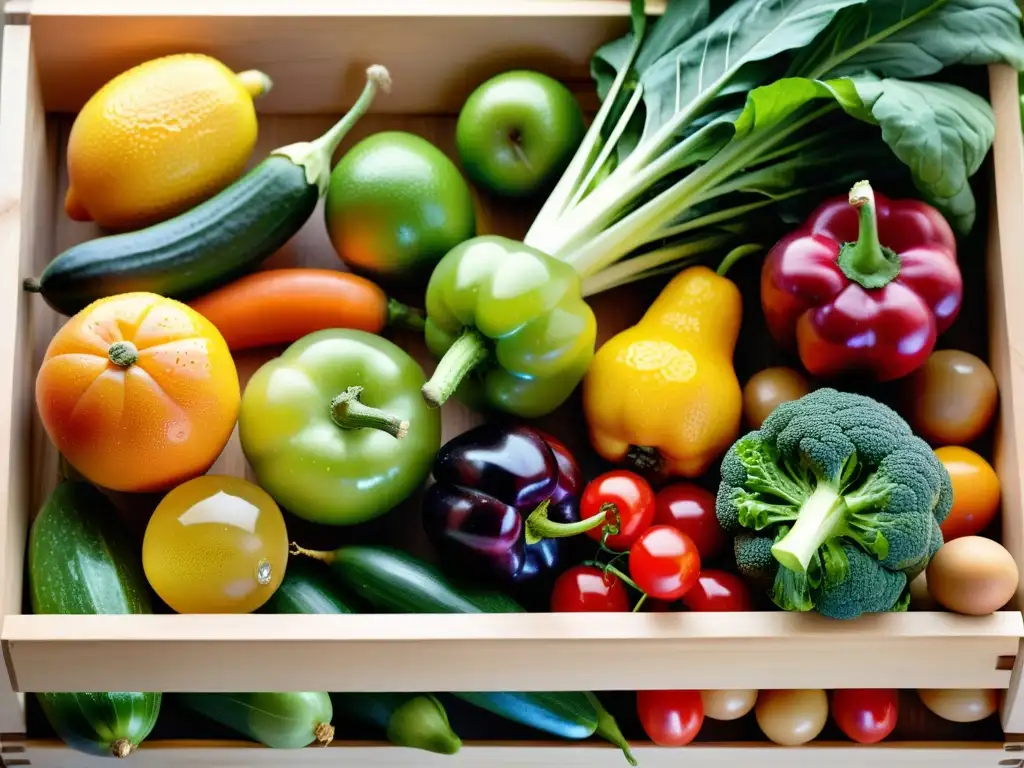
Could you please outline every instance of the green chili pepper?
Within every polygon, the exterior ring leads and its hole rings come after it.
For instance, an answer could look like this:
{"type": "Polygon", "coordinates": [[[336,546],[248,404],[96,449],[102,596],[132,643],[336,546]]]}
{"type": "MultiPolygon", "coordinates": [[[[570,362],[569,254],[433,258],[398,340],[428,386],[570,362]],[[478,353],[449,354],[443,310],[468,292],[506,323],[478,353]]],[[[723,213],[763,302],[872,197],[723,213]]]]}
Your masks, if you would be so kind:
{"type": "Polygon", "coordinates": [[[260,484],[283,508],[311,522],[333,525],[349,525],[364,522],[389,511],[413,493],[427,478],[441,439],[440,413],[427,407],[419,394],[426,377],[416,361],[391,341],[363,331],[334,329],[314,332],[296,341],[279,357],[264,364],[250,379],[242,399],[238,425],[242,448],[260,484]]]}
{"type": "Polygon", "coordinates": [[[551,412],[566,400],[583,377],[594,353],[597,320],[581,296],[581,280],[574,268],[524,244],[500,236],[482,236],[468,240],[450,251],[436,266],[428,283],[426,299],[426,341],[431,353],[442,357],[433,376],[423,389],[423,397],[430,406],[440,406],[459,388],[460,396],[479,397],[495,409],[531,419],[551,412]]]}

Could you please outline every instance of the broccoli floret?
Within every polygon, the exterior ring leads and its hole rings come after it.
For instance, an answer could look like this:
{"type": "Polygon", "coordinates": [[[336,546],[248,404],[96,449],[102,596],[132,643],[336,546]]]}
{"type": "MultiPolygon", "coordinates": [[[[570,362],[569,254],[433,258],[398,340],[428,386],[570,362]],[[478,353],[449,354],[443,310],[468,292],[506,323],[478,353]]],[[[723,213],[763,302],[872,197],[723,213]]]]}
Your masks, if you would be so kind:
{"type": "Polygon", "coordinates": [[[841,547],[845,554],[848,566],[845,577],[835,582],[826,579],[820,588],[814,591],[813,599],[818,612],[831,618],[842,619],[855,618],[863,613],[893,611],[907,587],[907,575],[901,571],[893,571],[879,566],[877,561],[858,547],[844,542],[841,547]]]}
{"type": "Polygon", "coordinates": [[[938,525],[948,515],[952,502],[952,489],[948,473],[929,447],[894,410],[867,396],[822,389],[776,408],[760,428],[738,439],[724,457],[716,511],[723,529],[737,534],[736,553],[738,567],[762,574],[770,572],[763,560],[768,541],[772,558],[782,567],[777,570],[771,598],[783,609],[805,611],[816,607],[820,613],[838,618],[852,618],[864,613],[899,609],[910,576],[924,568],[942,541],[938,525]]]}
{"type": "Polygon", "coordinates": [[[737,569],[740,574],[750,579],[757,580],[770,580],[774,578],[778,569],[778,563],[772,555],[771,550],[775,540],[774,537],[760,535],[756,533],[741,530],[734,539],[734,553],[737,569]]]}

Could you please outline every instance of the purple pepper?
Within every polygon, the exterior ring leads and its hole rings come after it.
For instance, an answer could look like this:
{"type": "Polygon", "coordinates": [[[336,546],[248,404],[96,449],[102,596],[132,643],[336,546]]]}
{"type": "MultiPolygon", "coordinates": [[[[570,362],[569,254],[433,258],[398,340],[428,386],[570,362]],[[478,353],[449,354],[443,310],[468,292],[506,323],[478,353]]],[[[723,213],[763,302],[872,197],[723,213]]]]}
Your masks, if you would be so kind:
{"type": "Polygon", "coordinates": [[[584,532],[603,522],[600,516],[580,522],[579,499],[583,489],[582,475],[569,451],[558,441],[531,427],[484,424],[456,437],[443,446],[436,457],[433,469],[435,484],[426,491],[422,518],[428,536],[443,560],[508,584],[521,583],[559,567],[563,548],[561,538],[584,532]]]}

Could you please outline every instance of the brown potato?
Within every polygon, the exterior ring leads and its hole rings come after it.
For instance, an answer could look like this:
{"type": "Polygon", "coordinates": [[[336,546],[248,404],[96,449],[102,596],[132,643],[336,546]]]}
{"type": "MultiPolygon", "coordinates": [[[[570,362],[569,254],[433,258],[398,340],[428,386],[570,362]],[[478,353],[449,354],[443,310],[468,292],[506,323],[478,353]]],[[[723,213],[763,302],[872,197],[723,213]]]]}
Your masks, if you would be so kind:
{"type": "Polygon", "coordinates": [[[798,399],[810,391],[810,386],[806,378],[796,370],[783,367],[773,367],[760,371],[750,378],[743,389],[743,411],[745,420],[750,427],[755,429],[759,428],[768,415],[781,403],[798,399]]]}
{"type": "Polygon", "coordinates": [[[990,424],[997,408],[998,396],[997,384],[989,367],[975,355],[959,350],[942,350],[932,353],[922,367],[905,379],[902,395],[903,414],[915,431],[922,437],[935,445],[962,445],[972,442],[984,433],[990,424]]]}

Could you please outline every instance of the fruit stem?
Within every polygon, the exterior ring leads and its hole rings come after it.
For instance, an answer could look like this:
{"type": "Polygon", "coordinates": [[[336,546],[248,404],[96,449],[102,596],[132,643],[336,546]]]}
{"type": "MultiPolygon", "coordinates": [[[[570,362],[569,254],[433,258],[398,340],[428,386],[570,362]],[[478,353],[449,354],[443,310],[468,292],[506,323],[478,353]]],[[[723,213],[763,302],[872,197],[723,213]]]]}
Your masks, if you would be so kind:
{"type": "Polygon", "coordinates": [[[373,101],[378,89],[388,93],[391,86],[390,76],[386,68],[380,65],[372,65],[366,70],[367,82],[361,95],[347,114],[319,138],[312,142],[301,142],[276,149],[270,154],[288,157],[295,164],[304,168],[307,184],[316,185],[321,196],[325,194],[329,185],[332,158],[343,138],[355,124],[368,110],[373,101]]]}
{"type": "Polygon", "coordinates": [[[266,74],[257,70],[247,70],[236,74],[236,76],[243,87],[253,99],[266,95],[273,88],[273,83],[270,77],[266,74]]]}
{"type": "Polygon", "coordinates": [[[387,325],[415,331],[423,331],[425,326],[425,319],[423,311],[405,304],[393,298],[389,298],[387,306],[387,325]]]}
{"type": "Polygon", "coordinates": [[[605,524],[605,516],[600,514],[572,523],[560,523],[549,519],[548,514],[550,499],[545,499],[532,511],[526,519],[524,528],[525,532],[524,537],[527,544],[535,544],[546,538],[561,538],[573,536],[584,533],[605,524]]]}
{"type": "Polygon", "coordinates": [[[125,368],[134,364],[138,358],[138,351],[135,345],[129,341],[116,341],[108,348],[108,357],[114,364],[120,367],[125,368]]]}
{"type": "Polygon", "coordinates": [[[111,752],[114,757],[119,758],[126,758],[130,756],[134,750],[134,745],[126,739],[118,739],[111,744],[111,752]]]}
{"type": "Polygon", "coordinates": [[[331,416],[335,424],[344,429],[360,429],[367,428],[376,429],[386,432],[398,440],[407,436],[410,423],[380,409],[364,405],[359,398],[363,390],[362,386],[352,386],[334,398],[330,404],[331,416]]]}
{"type": "Polygon", "coordinates": [[[634,767],[638,764],[630,748],[615,719],[603,706],[598,698],[591,691],[585,694],[593,707],[597,716],[598,725],[596,729],[597,734],[621,749],[629,765],[634,767]]]}
{"type": "Polygon", "coordinates": [[[456,390],[466,375],[488,357],[490,353],[486,339],[479,331],[467,327],[447,351],[439,362],[431,378],[422,388],[422,395],[429,407],[438,407],[444,404],[456,390]]]}
{"type": "Polygon", "coordinates": [[[295,542],[291,542],[289,546],[289,553],[294,556],[305,556],[324,563],[330,565],[334,562],[335,556],[333,552],[329,551],[324,551],[310,550],[302,547],[295,542]]]}
{"type": "Polygon", "coordinates": [[[39,293],[42,291],[42,287],[38,279],[30,277],[25,279],[23,282],[23,288],[26,292],[39,293]]]}
{"type": "Polygon", "coordinates": [[[319,723],[315,728],[314,733],[316,740],[321,746],[326,747],[330,745],[334,738],[335,732],[334,726],[328,723],[319,723]]]}

